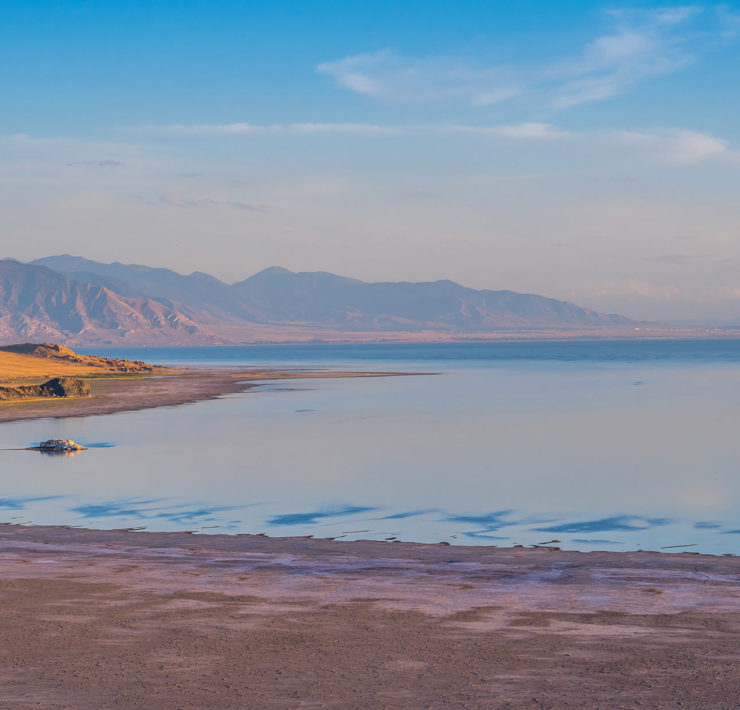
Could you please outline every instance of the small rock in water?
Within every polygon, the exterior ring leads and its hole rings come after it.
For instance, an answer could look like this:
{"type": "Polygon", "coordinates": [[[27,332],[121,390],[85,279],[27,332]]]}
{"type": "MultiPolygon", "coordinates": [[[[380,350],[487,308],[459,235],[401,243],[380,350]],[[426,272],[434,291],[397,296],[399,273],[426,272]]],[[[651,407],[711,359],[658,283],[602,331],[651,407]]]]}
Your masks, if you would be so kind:
{"type": "Polygon", "coordinates": [[[79,451],[84,450],[87,448],[71,440],[57,439],[50,439],[40,443],[37,449],[44,451],[79,451]]]}

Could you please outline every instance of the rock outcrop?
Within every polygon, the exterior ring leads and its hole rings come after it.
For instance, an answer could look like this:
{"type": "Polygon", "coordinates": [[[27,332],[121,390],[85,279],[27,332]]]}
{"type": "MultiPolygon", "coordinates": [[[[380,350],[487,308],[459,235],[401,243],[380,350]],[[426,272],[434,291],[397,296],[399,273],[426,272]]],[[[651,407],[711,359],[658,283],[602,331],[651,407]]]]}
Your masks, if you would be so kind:
{"type": "Polygon", "coordinates": [[[33,385],[9,387],[0,387],[0,401],[8,401],[28,399],[76,397],[87,397],[91,395],[90,387],[87,381],[79,378],[57,377],[38,385],[33,385]]]}

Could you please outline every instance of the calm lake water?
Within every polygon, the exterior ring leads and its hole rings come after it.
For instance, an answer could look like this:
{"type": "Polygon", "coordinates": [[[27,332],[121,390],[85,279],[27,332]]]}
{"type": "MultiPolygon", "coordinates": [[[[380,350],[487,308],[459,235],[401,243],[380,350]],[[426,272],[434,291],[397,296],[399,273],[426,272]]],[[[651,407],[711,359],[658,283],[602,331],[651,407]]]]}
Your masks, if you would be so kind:
{"type": "Polygon", "coordinates": [[[299,381],[266,384],[248,392],[196,404],[103,416],[0,424],[0,448],[24,447],[50,437],[72,438],[92,448],[71,458],[26,451],[0,450],[0,521],[105,528],[140,527],[145,529],[382,539],[471,544],[528,545],[557,540],[564,549],[667,549],[722,553],[740,553],[740,341],[607,342],[344,346],[311,345],[117,350],[103,354],[190,365],[397,370],[438,374],[409,377],[299,381]]]}

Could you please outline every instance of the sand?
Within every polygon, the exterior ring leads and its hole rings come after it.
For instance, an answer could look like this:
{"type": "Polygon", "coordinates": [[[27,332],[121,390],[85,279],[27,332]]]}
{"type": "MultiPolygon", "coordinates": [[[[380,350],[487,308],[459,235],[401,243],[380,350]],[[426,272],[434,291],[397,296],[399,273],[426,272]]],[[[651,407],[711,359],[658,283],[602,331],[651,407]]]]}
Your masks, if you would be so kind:
{"type": "Polygon", "coordinates": [[[0,525],[0,675],[3,708],[420,708],[737,708],[740,702],[740,559],[689,554],[593,553],[412,544],[117,531],[110,532],[0,525]]]}

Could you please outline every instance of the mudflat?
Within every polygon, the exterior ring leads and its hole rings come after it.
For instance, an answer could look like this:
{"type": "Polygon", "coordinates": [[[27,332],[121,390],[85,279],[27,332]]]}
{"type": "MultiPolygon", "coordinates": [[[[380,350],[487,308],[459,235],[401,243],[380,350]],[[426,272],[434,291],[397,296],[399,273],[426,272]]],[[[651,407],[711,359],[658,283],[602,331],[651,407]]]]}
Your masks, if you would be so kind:
{"type": "Polygon", "coordinates": [[[3,708],[276,708],[299,707],[376,708],[736,708],[740,702],[740,558],[690,554],[570,552],[548,549],[513,549],[398,543],[115,531],[1,525],[0,530],[0,672],[3,708]]]}

